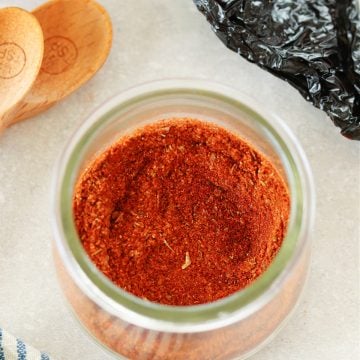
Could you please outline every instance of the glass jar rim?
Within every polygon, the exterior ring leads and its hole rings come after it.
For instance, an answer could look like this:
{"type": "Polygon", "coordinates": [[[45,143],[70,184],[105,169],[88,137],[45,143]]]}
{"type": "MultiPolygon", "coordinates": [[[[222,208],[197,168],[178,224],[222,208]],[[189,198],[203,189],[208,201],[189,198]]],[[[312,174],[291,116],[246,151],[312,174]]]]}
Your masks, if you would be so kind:
{"type": "Polygon", "coordinates": [[[311,170],[304,152],[296,138],[285,124],[275,115],[266,111],[250,97],[235,89],[215,82],[193,79],[172,79],[155,81],[133,87],[115,96],[103,104],[86,119],[69,140],[55,167],[52,188],[53,226],[56,247],[67,270],[75,282],[88,297],[111,314],[135,325],[155,330],[183,332],[196,332],[214,329],[228,325],[248,317],[270,301],[277,293],[300,257],[309,238],[310,232],[313,225],[315,206],[315,195],[311,170]],[[97,132],[107,124],[119,110],[127,106],[137,104],[141,101],[174,94],[178,95],[199,96],[220,101],[244,111],[262,126],[278,151],[285,168],[289,183],[291,198],[291,214],[287,233],[279,252],[267,270],[249,286],[225,298],[211,303],[189,306],[168,306],[144,300],[133,295],[116,286],[96,268],[87,255],[82,246],[75,227],[72,210],[73,186],[76,180],[75,175],[85,148],[94,138],[97,132]]]}

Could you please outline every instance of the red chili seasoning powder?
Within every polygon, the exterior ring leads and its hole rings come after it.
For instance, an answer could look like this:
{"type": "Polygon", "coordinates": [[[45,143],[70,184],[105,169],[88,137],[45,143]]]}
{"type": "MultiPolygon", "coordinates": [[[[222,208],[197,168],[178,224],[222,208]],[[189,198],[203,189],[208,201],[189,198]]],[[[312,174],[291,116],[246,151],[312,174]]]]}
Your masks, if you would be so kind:
{"type": "Polygon", "coordinates": [[[84,247],[92,260],[100,270],[118,286],[139,297],[163,304],[180,305],[191,305],[211,302],[229,295],[249,285],[268,267],[281,246],[287,226],[289,214],[289,197],[286,185],[274,166],[261,154],[248,144],[221,127],[193,119],[175,119],[167,121],[161,121],[138,130],[131,135],[122,138],[97,158],[81,176],[76,188],[73,207],[77,229],[84,247]]]}

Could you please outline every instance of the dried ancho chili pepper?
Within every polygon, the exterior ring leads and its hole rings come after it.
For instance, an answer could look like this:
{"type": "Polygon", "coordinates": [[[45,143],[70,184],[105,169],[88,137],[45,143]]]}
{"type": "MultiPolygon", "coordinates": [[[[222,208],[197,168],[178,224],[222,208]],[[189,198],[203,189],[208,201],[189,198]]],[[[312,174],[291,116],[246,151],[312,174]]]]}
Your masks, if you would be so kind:
{"type": "Polygon", "coordinates": [[[348,138],[360,140],[360,24],[357,0],[263,0],[194,0],[199,10],[205,14],[215,33],[227,47],[237,52],[242,56],[291,84],[302,94],[304,98],[326,112],[337,126],[341,128],[341,133],[348,138]]]}
{"type": "Polygon", "coordinates": [[[287,225],[289,213],[289,197],[287,187],[276,169],[266,158],[245,142],[221,127],[193,119],[174,119],[154,123],[122,138],[97,158],[80,177],[76,188],[73,205],[76,226],[84,247],[95,265],[117,285],[138,296],[159,303],[175,305],[190,305],[210,302],[224,297],[248,285],[266,269],[273,259],[282,243],[287,225]]]}

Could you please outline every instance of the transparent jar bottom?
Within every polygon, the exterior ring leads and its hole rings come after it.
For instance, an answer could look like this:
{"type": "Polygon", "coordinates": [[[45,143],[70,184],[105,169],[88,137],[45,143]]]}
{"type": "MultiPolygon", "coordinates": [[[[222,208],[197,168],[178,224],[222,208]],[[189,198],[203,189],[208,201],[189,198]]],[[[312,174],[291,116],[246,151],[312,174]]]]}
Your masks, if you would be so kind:
{"type": "Polygon", "coordinates": [[[163,360],[168,359],[179,360],[247,359],[274,338],[290,316],[297,304],[305,284],[309,266],[309,251],[304,252],[302,258],[298,263],[280,291],[270,302],[249,317],[232,325],[214,330],[194,333],[175,333],[154,331],[146,328],[146,323],[143,328],[130,324],[110,314],[96,304],[81,291],[66,271],[55,248],[54,256],[58,278],[63,291],[73,313],[80,323],[98,344],[104,346],[105,350],[109,350],[115,357],[129,359],[152,359],[163,360]]]}

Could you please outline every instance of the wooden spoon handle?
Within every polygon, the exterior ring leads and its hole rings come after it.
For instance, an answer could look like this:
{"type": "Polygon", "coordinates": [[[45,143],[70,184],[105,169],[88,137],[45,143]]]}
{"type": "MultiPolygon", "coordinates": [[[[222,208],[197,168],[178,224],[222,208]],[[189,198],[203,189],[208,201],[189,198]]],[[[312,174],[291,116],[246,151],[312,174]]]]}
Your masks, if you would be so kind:
{"type": "MultiPolygon", "coordinates": [[[[42,112],[46,110],[55,104],[53,103],[47,103],[45,102],[34,105],[26,100],[22,100],[16,107],[6,113],[4,117],[4,121],[7,127],[11,126],[11,125],[26,119],[33,117],[42,112]]],[[[30,96],[31,92],[25,97],[27,98],[30,96]]]]}

